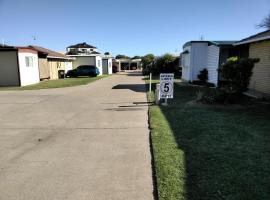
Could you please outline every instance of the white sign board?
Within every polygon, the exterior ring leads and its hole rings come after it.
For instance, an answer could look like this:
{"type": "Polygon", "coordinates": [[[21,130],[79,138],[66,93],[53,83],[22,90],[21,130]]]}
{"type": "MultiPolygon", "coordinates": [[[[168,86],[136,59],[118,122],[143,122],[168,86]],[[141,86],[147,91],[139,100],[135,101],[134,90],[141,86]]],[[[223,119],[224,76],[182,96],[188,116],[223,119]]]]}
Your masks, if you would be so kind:
{"type": "Polygon", "coordinates": [[[172,73],[161,73],[160,76],[160,98],[164,99],[169,98],[173,98],[173,94],[174,88],[173,89],[174,79],[174,74],[172,73]]]}

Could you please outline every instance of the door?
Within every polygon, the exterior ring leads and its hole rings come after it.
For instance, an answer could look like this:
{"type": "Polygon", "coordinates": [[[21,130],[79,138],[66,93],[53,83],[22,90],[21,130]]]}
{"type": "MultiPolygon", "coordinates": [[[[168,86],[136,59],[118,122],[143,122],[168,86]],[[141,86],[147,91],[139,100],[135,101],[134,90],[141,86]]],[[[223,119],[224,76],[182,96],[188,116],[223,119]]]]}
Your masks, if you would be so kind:
{"type": "Polygon", "coordinates": [[[109,68],[108,63],[108,59],[102,59],[102,68],[103,74],[109,74],[108,71],[108,66],[109,68]]]}

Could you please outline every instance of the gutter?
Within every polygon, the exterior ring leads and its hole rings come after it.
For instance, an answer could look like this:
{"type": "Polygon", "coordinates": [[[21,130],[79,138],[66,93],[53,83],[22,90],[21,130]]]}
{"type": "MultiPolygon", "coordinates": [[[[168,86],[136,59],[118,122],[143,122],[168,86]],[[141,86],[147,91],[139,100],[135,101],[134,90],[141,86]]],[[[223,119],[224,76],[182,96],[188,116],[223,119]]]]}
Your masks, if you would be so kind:
{"type": "Polygon", "coordinates": [[[67,58],[61,57],[47,56],[47,58],[60,59],[68,60],[72,60],[72,58],[67,58]]]}

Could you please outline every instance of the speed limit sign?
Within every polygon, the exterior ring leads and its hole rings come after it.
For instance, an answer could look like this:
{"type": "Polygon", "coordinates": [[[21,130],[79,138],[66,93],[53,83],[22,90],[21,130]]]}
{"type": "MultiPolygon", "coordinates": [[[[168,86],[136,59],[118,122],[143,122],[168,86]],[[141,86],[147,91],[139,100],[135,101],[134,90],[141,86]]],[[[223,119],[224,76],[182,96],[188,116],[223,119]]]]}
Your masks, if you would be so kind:
{"type": "Polygon", "coordinates": [[[165,99],[169,98],[173,98],[173,90],[174,74],[172,73],[161,73],[160,76],[160,98],[165,98],[165,99]]]}

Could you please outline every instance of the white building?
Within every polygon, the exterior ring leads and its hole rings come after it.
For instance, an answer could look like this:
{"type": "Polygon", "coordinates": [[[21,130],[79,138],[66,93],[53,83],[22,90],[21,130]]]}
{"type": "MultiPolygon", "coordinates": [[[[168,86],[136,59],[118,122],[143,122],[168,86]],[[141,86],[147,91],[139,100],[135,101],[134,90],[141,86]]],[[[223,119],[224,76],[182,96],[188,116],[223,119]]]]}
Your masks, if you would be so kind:
{"type": "Polygon", "coordinates": [[[40,81],[39,73],[38,58],[38,52],[29,47],[18,47],[4,46],[0,46],[0,86],[24,86],[37,83],[40,81]]]}
{"type": "Polygon", "coordinates": [[[77,43],[79,44],[72,45],[68,47],[67,46],[67,51],[66,55],[70,57],[74,58],[73,63],[73,68],[76,68],[81,65],[91,65],[96,66],[99,70],[101,75],[103,74],[102,59],[103,55],[97,51],[97,48],[93,46],[86,43],[77,43]]]}
{"type": "Polygon", "coordinates": [[[182,79],[188,81],[193,81],[198,80],[198,76],[201,70],[206,69],[208,70],[208,82],[213,84],[218,85],[219,76],[218,71],[219,66],[223,63],[230,57],[236,55],[237,50],[233,48],[233,44],[237,41],[191,41],[184,44],[183,48],[183,52],[181,53],[182,61],[181,59],[182,69],[182,79]]]}
{"type": "Polygon", "coordinates": [[[113,56],[112,56],[108,54],[104,54],[102,58],[102,68],[103,74],[111,74],[113,73],[112,68],[112,66],[113,56]]]}

